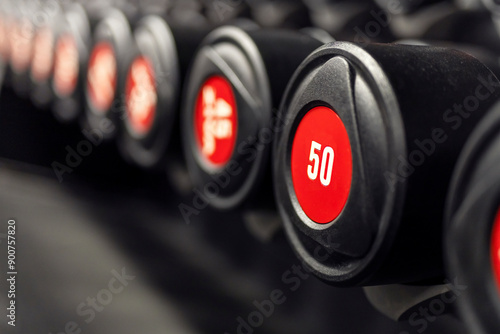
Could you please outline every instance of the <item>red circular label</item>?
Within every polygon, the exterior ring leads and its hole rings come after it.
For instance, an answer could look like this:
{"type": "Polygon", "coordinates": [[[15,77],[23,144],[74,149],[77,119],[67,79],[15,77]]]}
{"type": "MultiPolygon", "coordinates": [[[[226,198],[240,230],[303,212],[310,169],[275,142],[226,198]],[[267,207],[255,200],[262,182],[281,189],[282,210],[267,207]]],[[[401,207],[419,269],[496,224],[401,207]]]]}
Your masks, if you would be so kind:
{"type": "Polygon", "coordinates": [[[87,79],[87,88],[91,102],[96,110],[103,113],[110,109],[114,98],[117,80],[117,66],[113,48],[108,42],[100,42],[94,47],[89,60],[89,63],[87,79]]]}
{"type": "Polygon", "coordinates": [[[494,276],[498,287],[500,290],[500,210],[499,210],[496,217],[493,227],[491,241],[491,257],[494,276]]]}
{"type": "Polygon", "coordinates": [[[230,83],[222,77],[218,76],[212,76],[201,87],[196,101],[194,117],[194,127],[197,145],[200,153],[207,161],[213,165],[220,166],[226,164],[230,159],[232,155],[236,141],[237,133],[237,109],[234,94],[230,83]]]}
{"type": "Polygon", "coordinates": [[[350,190],[352,178],[352,157],[350,144],[347,132],[343,123],[338,115],[332,109],[325,107],[315,107],[308,112],[300,122],[294,137],[291,155],[291,172],[294,189],[300,205],[305,213],[310,219],[319,224],[326,224],[336,219],[345,206],[350,190]]]}
{"type": "Polygon", "coordinates": [[[127,120],[133,131],[138,134],[143,135],[150,131],[152,127],[156,111],[157,101],[157,94],[156,90],[154,69],[149,59],[143,56],[139,56],[132,62],[127,76],[126,87],[126,104],[127,120]]]}
{"type": "Polygon", "coordinates": [[[31,70],[33,79],[39,82],[47,80],[50,76],[52,70],[53,64],[53,35],[51,29],[47,27],[43,27],[37,32],[34,40],[33,51],[32,65],[31,70]]]}
{"type": "Polygon", "coordinates": [[[76,88],[79,74],[79,60],[78,47],[76,42],[72,36],[68,34],[59,37],[56,44],[56,48],[54,64],[54,87],[58,94],[62,96],[68,96],[72,94],[76,88]]]}

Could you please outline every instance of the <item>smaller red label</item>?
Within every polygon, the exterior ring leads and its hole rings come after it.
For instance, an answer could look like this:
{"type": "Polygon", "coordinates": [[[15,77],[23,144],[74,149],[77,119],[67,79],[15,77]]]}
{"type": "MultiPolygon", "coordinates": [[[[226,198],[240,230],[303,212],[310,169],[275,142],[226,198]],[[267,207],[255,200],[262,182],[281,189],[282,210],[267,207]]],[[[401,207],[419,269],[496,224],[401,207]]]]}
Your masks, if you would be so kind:
{"type": "Polygon", "coordinates": [[[236,143],[238,124],[237,109],[234,94],[230,83],[224,78],[220,76],[211,76],[201,87],[197,99],[195,107],[194,120],[194,127],[197,145],[200,152],[207,162],[218,167],[228,163],[231,158],[236,143]]]}
{"type": "Polygon", "coordinates": [[[291,170],[293,186],[299,203],[305,213],[310,219],[319,224],[326,224],[337,218],[346,204],[350,190],[352,177],[352,158],[350,142],[346,129],[341,119],[332,109],[325,107],[315,107],[308,112],[300,122],[294,137],[291,155],[291,170]]]}
{"type": "Polygon", "coordinates": [[[491,261],[493,270],[493,274],[498,287],[500,293],[500,209],[496,216],[493,226],[492,234],[491,239],[491,261]]]}
{"type": "Polygon", "coordinates": [[[54,87],[58,94],[62,96],[70,96],[75,90],[77,85],[79,73],[79,60],[78,47],[72,35],[66,34],[59,37],[56,46],[54,65],[54,87]]]}
{"type": "Polygon", "coordinates": [[[37,32],[34,40],[33,51],[32,65],[31,70],[33,79],[39,82],[45,81],[49,79],[53,66],[53,34],[50,28],[44,27],[37,32]]]}
{"type": "Polygon", "coordinates": [[[102,113],[106,112],[111,108],[115,93],[117,81],[117,67],[116,60],[113,48],[108,42],[100,42],[94,47],[89,60],[89,63],[87,79],[87,88],[90,100],[96,110],[102,113]]]}
{"type": "Polygon", "coordinates": [[[139,56],[132,62],[127,76],[126,87],[126,108],[128,121],[133,131],[141,135],[148,133],[151,129],[153,124],[156,111],[157,101],[157,94],[156,90],[154,69],[149,59],[143,56],[139,56]]]}

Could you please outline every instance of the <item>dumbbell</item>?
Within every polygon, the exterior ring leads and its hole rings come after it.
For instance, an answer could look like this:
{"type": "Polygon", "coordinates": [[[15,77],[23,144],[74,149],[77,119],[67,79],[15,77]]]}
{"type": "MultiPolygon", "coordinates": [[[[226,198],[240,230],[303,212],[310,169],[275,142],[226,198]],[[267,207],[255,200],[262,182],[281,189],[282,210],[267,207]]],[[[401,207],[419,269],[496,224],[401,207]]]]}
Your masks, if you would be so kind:
{"type": "MultiPolygon", "coordinates": [[[[79,1],[66,6],[58,29],[55,43],[54,74],[51,84],[54,97],[52,108],[53,114],[60,122],[67,123],[79,121],[85,122],[82,116],[85,107],[86,73],[90,54],[93,44],[93,34],[99,24],[113,9],[112,3],[101,1],[79,1]]],[[[121,2],[115,2],[114,6],[129,8],[132,12],[128,14],[133,18],[137,11],[135,6],[126,6],[121,2]]]]}
{"type": "Polygon", "coordinates": [[[458,8],[468,10],[485,10],[484,5],[482,0],[456,0],[452,2],[458,7],[458,8]]]}
{"type": "Polygon", "coordinates": [[[187,80],[182,111],[183,146],[189,172],[198,193],[214,208],[225,210],[243,206],[247,208],[252,207],[272,208],[274,204],[272,195],[270,165],[271,156],[270,152],[275,124],[280,121],[276,119],[276,111],[287,83],[293,72],[305,57],[323,43],[303,33],[283,30],[270,30],[262,29],[246,30],[229,26],[216,29],[204,40],[191,66],[187,80]]]}
{"type": "Polygon", "coordinates": [[[450,280],[456,281],[462,286],[466,287],[457,300],[458,307],[461,316],[471,333],[498,333],[500,329],[500,171],[498,167],[500,163],[500,104],[496,104],[484,119],[476,128],[463,149],[454,172],[448,195],[444,236],[447,271],[450,280]]]}
{"type": "Polygon", "coordinates": [[[401,40],[394,42],[399,44],[443,47],[455,49],[471,55],[476,58],[485,65],[500,79],[500,57],[493,52],[483,47],[470,44],[456,43],[444,41],[426,40],[422,40],[414,39],[412,40],[401,40]]]}
{"type": "MultiPolygon", "coordinates": [[[[148,7],[133,6],[129,3],[124,3],[122,10],[110,10],[106,17],[96,26],[93,38],[93,47],[89,59],[85,91],[86,101],[86,112],[87,126],[94,129],[101,127],[105,124],[109,125],[105,138],[109,139],[117,136],[123,120],[126,120],[125,91],[126,78],[130,61],[137,52],[133,31],[142,16],[142,10],[148,7]]],[[[187,35],[182,38],[197,40],[196,36],[187,35]]],[[[146,146],[150,145],[147,139],[145,143],[146,146]]],[[[180,61],[189,61],[188,57],[180,61]]],[[[147,165],[153,163],[142,161],[147,165]]],[[[195,47],[188,42],[190,48],[195,47]]],[[[143,45],[149,43],[143,41],[143,45]]],[[[156,45],[150,48],[155,49],[156,45]]],[[[202,20],[201,24],[206,21],[202,20]]],[[[153,34],[157,34],[156,30],[153,34]]]]}
{"type": "Polygon", "coordinates": [[[442,0],[422,0],[418,1],[410,0],[396,0],[398,1],[390,0],[375,0],[375,3],[382,8],[395,14],[407,14],[412,13],[424,7],[435,4],[435,3],[446,2],[442,0]]]}
{"type": "MultiPolygon", "coordinates": [[[[268,28],[282,28],[297,29],[311,26],[310,16],[307,8],[301,0],[248,0],[243,5],[247,5],[250,10],[250,14],[253,20],[263,27],[268,28]]],[[[234,3],[238,4],[238,0],[234,3]]]]}
{"type": "Polygon", "coordinates": [[[390,20],[389,13],[377,7],[372,1],[360,0],[308,0],[304,2],[309,10],[312,22],[316,26],[323,29],[340,40],[360,42],[390,42],[394,40],[390,27],[390,20]]]}
{"type": "Polygon", "coordinates": [[[426,27],[425,31],[418,37],[427,40],[438,40],[464,44],[475,45],[490,50],[496,54],[500,54],[500,35],[497,26],[498,15],[493,14],[487,11],[481,10],[455,10],[444,16],[434,23],[426,27]]]}
{"type": "Polygon", "coordinates": [[[169,19],[173,20],[174,23],[179,23],[185,20],[195,24],[200,20],[204,20],[203,9],[203,5],[202,1],[198,0],[171,0],[167,9],[168,10],[167,14],[169,19]]]}
{"type": "Polygon", "coordinates": [[[9,57],[8,80],[17,94],[24,97],[28,96],[30,85],[30,67],[32,55],[33,40],[35,31],[34,17],[35,7],[24,1],[20,1],[15,3],[11,3],[11,14],[9,33],[8,37],[9,41],[9,48],[10,52],[9,57]]]}
{"type": "Polygon", "coordinates": [[[187,25],[173,24],[169,25],[165,19],[158,15],[148,15],[139,22],[134,32],[134,51],[127,61],[125,80],[123,90],[125,111],[123,115],[118,138],[118,145],[121,153],[126,159],[143,168],[163,168],[167,161],[171,161],[176,158],[180,160],[182,155],[181,150],[178,112],[182,81],[186,74],[188,66],[203,38],[207,35],[211,28],[207,25],[200,27],[191,27],[187,25]]]}
{"type": "Polygon", "coordinates": [[[500,85],[496,77],[478,60],[462,52],[445,48],[391,44],[358,44],[339,42],[326,45],[312,53],[295,73],[289,84],[280,108],[280,118],[286,120],[281,130],[277,132],[274,144],[274,177],[276,198],[286,233],[295,252],[310,270],[327,283],[339,286],[372,285],[415,282],[435,282],[444,278],[442,252],[442,224],[446,192],[459,151],[476,123],[500,95],[500,85]]]}
{"type": "Polygon", "coordinates": [[[10,46],[9,38],[8,38],[10,27],[10,19],[11,21],[10,12],[10,2],[5,1],[0,4],[0,90],[3,86],[6,72],[7,68],[7,63],[9,62],[10,46]]]}
{"type": "Polygon", "coordinates": [[[469,9],[477,9],[475,10],[485,9],[489,11],[494,15],[496,15],[500,13],[500,3],[496,0],[471,0],[467,1],[461,0],[462,1],[458,0],[459,1],[455,1],[459,6],[460,4],[464,7],[469,7],[469,9]]]}
{"type": "Polygon", "coordinates": [[[75,3],[66,8],[61,22],[61,26],[55,39],[54,65],[53,76],[51,83],[54,99],[52,106],[52,111],[56,119],[64,123],[68,123],[77,121],[81,115],[83,102],[85,82],[85,72],[87,65],[91,44],[92,22],[95,26],[97,20],[89,17],[84,7],[81,4],[75,3]]]}
{"type": "Polygon", "coordinates": [[[119,94],[123,91],[127,62],[133,51],[133,40],[131,22],[135,22],[136,18],[129,18],[120,10],[113,8],[107,10],[102,20],[98,23],[93,32],[93,44],[90,51],[85,81],[84,94],[85,98],[84,127],[89,131],[99,131],[105,139],[115,138],[117,132],[120,118],[123,112],[122,103],[119,94]]]}
{"type": "Polygon", "coordinates": [[[0,56],[3,63],[8,62],[9,58],[10,49],[9,44],[9,39],[8,37],[11,17],[10,16],[10,2],[5,1],[0,4],[0,56]]]}
{"type": "Polygon", "coordinates": [[[218,26],[230,24],[236,20],[252,20],[251,9],[249,5],[249,1],[234,0],[224,1],[210,0],[205,2],[204,14],[211,23],[218,26]]]}
{"type": "Polygon", "coordinates": [[[51,85],[53,70],[55,51],[55,41],[58,34],[63,16],[63,7],[57,2],[45,2],[38,5],[33,14],[35,18],[34,20],[35,30],[33,38],[33,54],[31,59],[30,74],[30,97],[34,104],[40,108],[48,107],[52,101],[53,97],[53,93],[51,85]]]}

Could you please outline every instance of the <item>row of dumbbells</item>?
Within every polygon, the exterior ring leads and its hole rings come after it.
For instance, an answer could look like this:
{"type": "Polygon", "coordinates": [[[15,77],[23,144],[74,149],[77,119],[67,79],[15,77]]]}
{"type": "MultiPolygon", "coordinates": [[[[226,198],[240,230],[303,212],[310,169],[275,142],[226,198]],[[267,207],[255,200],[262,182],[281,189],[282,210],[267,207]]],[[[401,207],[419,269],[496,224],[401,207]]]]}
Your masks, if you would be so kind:
{"type": "Polygon", "coordinates": [[[379,1],[380,8],[362,0],[351,7],[342,1],[289,2],[298,8],[314,8],[304,13],[287,9],[284,2],[216,2],[162,2],[135,5],[128,2],[109,4],[96,3],[3,2],[0,9],[0,50],[5,70],[5,84],[42,107],[49,107],[61,122],[79,122],[85,130],[116,140],[120,151],[129,162],[146,169],[163,168],[175,159],[185,160],[196,190],[193,201],[178,206],[187,221],[207,204],[220,210],[278,208],[288,240],[306,267],[327,283],[338,286],[359,286],[401,283],[437,284],[447,277],[462,280],[469,287],[458,302],[473,333],[498,333],[500,323],[500,106],[495,105],[500,97],[499,66],[500,39],[495,24],[494,4],[466,3],[476,10],[464,10],[449,2],[421,1],[422,8],[413,7],[413,2],[397,2],[402,8],[390,10],[395,3],[379,1]],[[329,42],[334,38],[363,42],[412,37],[393,44],[329,42]],[[328,14],[351,18],[338,27],[323,16],[328,14]],[[262,28],[268,18],[267,25],[301,28],[292,30],[262,28]],[[320,29],[306,27],[313,22],[325,22],[320,29]],[[278,6],[275,21],[268,3],[278,6]],[[223,15],[232,8],[230,19],[223,15]],[[437,12],[437,18],[426,18],[437,12]]]}

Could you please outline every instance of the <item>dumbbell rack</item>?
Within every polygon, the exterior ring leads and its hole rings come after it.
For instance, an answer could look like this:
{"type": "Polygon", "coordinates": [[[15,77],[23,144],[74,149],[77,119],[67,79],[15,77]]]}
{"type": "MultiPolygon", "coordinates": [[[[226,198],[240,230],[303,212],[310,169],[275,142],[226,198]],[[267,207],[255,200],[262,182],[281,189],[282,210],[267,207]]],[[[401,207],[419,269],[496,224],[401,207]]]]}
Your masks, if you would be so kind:
{"type": "MultiPolygon", "coordinates": [[[[496,260],[489,212],[481,216],[487,247],[475,238],[483,256],[480,278],[459,273],[468,270],[457,264],[462,247],[447,234],[466,236],[456,225],[469,223],[460,215],[469,203],[448,192],[467,180],[467,150],[458,156],[479,119],[494,107],[499,74],[497,6],[490,1],[423,1],[417,4],[402,0],[397,10],[387,1],[248,1],[237,5],[223,1],[171,1],[144,4],[121,0],[111,4],[76,2],[0,4],[0,31],[13,48],[9,59],[0,67],[0,161],[0,220],[18,222],[17,332],[77,333],[144,332],[215,333],[292,332],[421,333],[466,333],[472,329],[494,334],[499,307],[495,292],[500,281],[489,268],[496,260]],[[47,57],[60,55],[43,46],[52,30],[54,39],[75,32],[80,73],[70,94],[65,96],[43,64],[47,57]],[[378,174],[385,170],[395,171],[395,160],[425,149],[427,128],[432,130],[432,151],[420,169],[390,196],[378,174]],[[444,124],[455,122],[458,113],[466,125],[446,136],[433,134],[444,124]],[[446,110],[456,101],[477,103],[474,115],[446,110]],[[272,124],[288,117],[284,130],[265,142],[265,130],[279,132],[272,124]],[[487,306],[472,307],[475,291],[487,292],[487,306]],[[332,174],[334,156],[342,161],[342,177],[332,174]],[[315,174],[308,168],[315,151],[321,152],[315,174]],[[211,144],[225,147],[222,153],[204,143],[206,133],[212,131],[211,144]],[[146,103],[131,99],[142,95],[140,81],[148,87],[146,103]],[[321,192],[333,183],[344,188],[343,193],[321,192]],[[124,285],[118,293],[108,281],[111,275],[124,285]],[[125,270],[133,275],[129,282],[117,276],[125,270]],[[257,149],[254,158],[245,160],[248,148],[257,149]],[[33,58],[23,57],[29,40],[33,58]],[[210,120],[225,118],[207,131],[210,120]],[[102,308],[89,306],[95,295],[102,308]],[[320,251],[326,252],[325,264],[318,260],[320,251]],[[334,18],[345,18],[337,25],[328,24],[334,18]],[[423,202],[430,213],[417,212],[423,202]],[[51,19],[39,23],[37,13],[51,19]],[[329,145],[315,142],[317,135],[329,145]],[[439,171],[430,177],[429,167],[439,171]],[[462,169],[454,170],[457,158],[462,169]],[[4,30],[6,21],[14,30],[4,30]],[[424,185],[431,180],[435,190],[424,185]],[[331,127],[338,130],[332,140],[331,127]],[[436,112],[445,110],[442,120],[436,112]],[[330,43],[335,38],[346,42],[330,43]]],[[[495,196],[488,198],[489,210],[496,204],[495,196]]],[[[0,330],[12,331],[11,325],[0,323],[0,330]]],[[[483,125],[470,137],[478,138],[483,125]]]]}

